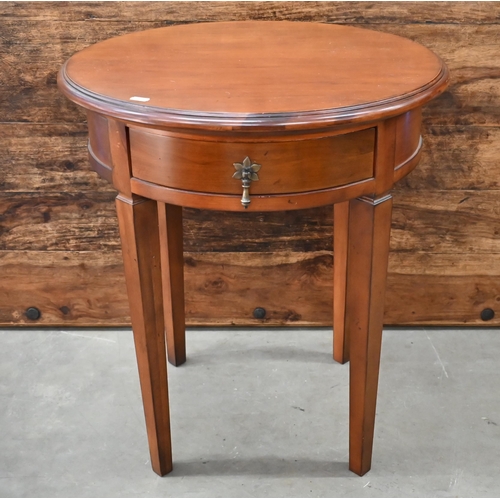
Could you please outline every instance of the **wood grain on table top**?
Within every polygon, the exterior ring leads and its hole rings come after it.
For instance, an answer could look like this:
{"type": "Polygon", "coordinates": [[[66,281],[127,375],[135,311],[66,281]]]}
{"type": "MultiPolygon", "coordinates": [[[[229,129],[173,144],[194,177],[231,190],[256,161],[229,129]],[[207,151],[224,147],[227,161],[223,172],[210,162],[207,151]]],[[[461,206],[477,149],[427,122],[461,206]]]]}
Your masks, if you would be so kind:
{"type": "Polygon", "coordinates": [[[79,103],[134,121],[161,124],[189,123],[195,125],[213,121],[221,125],[296,124],[303,122],[339,123],[361,119],[367,114],[383,117],[400,113],[407,106],[414,107],[428,101],[445,87],[448,76],[446,67],[439,57],[423,46],[398,36],[353,27],[316,23],[253,21],[239,21],[175,26],[134,33],[100,42],[74,55],[62,70],[60,80],[61,89],[79,103]],[[147,98],[145,102],[130,101],[134,97],[147,98]]]}

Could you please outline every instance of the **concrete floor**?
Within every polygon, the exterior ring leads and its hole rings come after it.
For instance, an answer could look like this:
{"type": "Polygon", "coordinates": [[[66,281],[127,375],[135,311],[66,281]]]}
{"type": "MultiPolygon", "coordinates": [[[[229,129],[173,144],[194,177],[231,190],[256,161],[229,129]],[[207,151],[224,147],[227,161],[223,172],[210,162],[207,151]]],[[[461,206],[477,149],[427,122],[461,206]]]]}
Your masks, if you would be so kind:
{"type": "Polygon", "coordinates": [[[361,478],[348,471],[348,368],[331,361],[331,341],[329,329],[254,329],[188,330],[188,363],[180,368],[169,367],[174,463],[174,471],[162,479],[151,471],[131,332],[127,330],[14,330],[0,330],[0,497],[440,497],[500,497],[500,334],[496,329],[387,329],[384,335],[372,471],[361,478]]]}

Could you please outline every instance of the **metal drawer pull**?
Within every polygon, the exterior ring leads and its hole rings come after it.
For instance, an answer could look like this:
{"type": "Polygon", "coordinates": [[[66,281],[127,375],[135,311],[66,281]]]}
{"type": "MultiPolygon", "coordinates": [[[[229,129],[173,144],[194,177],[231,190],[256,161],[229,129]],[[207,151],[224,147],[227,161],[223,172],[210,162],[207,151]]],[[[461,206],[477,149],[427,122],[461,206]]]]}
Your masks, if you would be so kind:
{"type": "Polygon", "coordinates": [[[240,163],[233,163],[236,170],[232,177],[236,179],[241,179],[242,181],[243,192],[241,202],[245,209],[249,206],[250,202],[249,189],[252,181],[258,181],[259,179],[257,173],[261,168],[261,164],[253,163],[248,156],[240,163]]]}

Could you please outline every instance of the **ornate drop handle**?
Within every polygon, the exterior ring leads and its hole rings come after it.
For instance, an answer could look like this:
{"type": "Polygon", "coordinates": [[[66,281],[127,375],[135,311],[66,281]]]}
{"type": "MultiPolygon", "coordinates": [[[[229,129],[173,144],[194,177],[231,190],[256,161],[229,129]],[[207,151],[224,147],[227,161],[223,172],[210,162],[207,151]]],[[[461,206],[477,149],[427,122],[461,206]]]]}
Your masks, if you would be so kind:
{"type": "Polygon", "coordinates": [[[243,192],[241,202],[245,209],[249,206],[250,202],[249,189],[252,181],[258,181],[259,179],[257,173],[261,168],[261,164],[253,163],[248,156],[240,163],[233,163],[236,170],[232,177],[236,179],[241,179],[242,181],[243,192]]]}

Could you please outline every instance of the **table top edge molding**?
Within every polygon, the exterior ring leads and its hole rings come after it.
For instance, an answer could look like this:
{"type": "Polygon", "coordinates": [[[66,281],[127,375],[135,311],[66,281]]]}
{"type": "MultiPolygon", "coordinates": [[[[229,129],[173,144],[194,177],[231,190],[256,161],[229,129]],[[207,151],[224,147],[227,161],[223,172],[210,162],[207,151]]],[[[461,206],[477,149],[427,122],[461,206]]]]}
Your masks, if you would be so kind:
{"type": "Polygon", "coordinates": [[[209,112],[155,107],[116,99],[93,92],[75,83],[66,73],[66,62],[60,70],[57,79],[60,91],[78,105],[84,108],[121,121],[168,128],[216,130],[220,131],[249,130],[271,131],[284,130],[304,130],[380,121],[399,115],[409,110],[422,106],[443,92],[449,84],[450,76],[447,67],[443,61],[439,75],[425,85],[407,94],[380,101],[370,102],[359,105],[327,109],[298,111],[294,112],[253,114],[209,112]]]}

